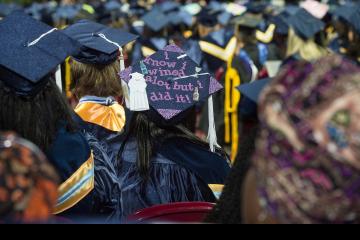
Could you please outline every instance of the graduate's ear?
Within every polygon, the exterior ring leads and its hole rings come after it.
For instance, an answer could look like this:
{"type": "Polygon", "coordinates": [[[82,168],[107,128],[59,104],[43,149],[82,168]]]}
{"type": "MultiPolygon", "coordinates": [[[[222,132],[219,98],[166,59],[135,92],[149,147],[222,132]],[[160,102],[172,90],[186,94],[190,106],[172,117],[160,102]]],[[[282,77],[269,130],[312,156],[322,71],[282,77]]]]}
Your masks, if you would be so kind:
{"type": "Polygon", "coordinates": [[[353,30],[350,30],[348,33],[348,39],[350,42],[354,42],[355,40],[355,34],[353,30]]]}

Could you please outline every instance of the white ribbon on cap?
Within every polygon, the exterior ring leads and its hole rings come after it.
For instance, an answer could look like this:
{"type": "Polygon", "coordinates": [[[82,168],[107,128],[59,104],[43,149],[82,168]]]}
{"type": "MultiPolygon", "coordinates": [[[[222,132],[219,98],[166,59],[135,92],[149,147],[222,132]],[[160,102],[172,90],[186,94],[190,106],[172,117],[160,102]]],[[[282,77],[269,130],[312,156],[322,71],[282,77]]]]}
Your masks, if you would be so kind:
{"type": "MultiPolygon", "coordinates": [[[[120,56],[119,58],[120,62],[120,72],[124,71],[125,69],[125,62],[123,52],[123,48],[117,43],[108,39],[103,33],[96,35],[102,38],[106,41],[114,45],[119,48],[120,56]]],[[[123,93],[123,97],[124,95],[126,105],[129,109],[130,107],[130,101],[129,88],[126,82],[122,79],[121,78],[121,82],[123,93]]]]}
{"type": "MultiPolygon", "coordinates": [[[[213,98],[211,95],[208,99],[208,118],[209,123],[207,140],[208,140],[211,152],[215,152],[216,151],[216,147],[220,147],[217,141],[216,125],[215,123],[213,103],[213,98]]],[[[199,73],[203,69],[199,68],[196,68],[196,73],[192,75],[184,76],[172,79],[175,81],[175,80],[179,80],[189,78],[191,77],[198,78],[199,76],[210,75],[209,73],[199,73]]],[[[181,56],[177,58],[183,58],[183,56],[181,56]]]]}
{"type": "Polygon", "coordinates": [[[48,35],[57,30],[59,29],[56,28],[54,28],[45,33],[40,36],[40,37],[29,43],[28,44],[27,46],[30,47],[36,44],[44,37],[48,35]]]}
{"type": "MultiPolygon", "coordinates": [[[[55,80],[57,85],[62,92],[62,80],[61,65],[58,65],[55,75],[55,80]]],[[[39,37],[33,41],[29,43],[28,43],[27,47],[30,47],[36,45],[41,39],[55,31],[59,29],[56,28],[54,28],[43,34],[39,37]]]]}
{"type": "Polygon", "coordinates": [[[209,141],[210,149],[213,153],[214,152],[216,151],[216,147],[220,147],[217,141],[217,137],[215,120],[214,115],[213,100],[213,96],[210,96],[208,100],[208,112],[209,124],[207,140],[209,141]]]}

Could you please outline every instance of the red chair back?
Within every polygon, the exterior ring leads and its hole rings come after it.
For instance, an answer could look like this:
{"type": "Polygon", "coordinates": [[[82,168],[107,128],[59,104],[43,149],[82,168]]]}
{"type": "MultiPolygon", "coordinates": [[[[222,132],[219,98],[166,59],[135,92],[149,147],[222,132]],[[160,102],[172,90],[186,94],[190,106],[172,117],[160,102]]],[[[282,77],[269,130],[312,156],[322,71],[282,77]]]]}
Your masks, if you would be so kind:
{"type": "Polygon", "coordinates": [[[182,203],[174,203],[163,205],[154,206],[146,209],[141,210],[136,213],[128,218],[128,223],[139,223],[137,224],[146,223],[201,223],[205,218],[212,210],[215,204],[211,203],[203,202],[186,202],[182,203]]]}

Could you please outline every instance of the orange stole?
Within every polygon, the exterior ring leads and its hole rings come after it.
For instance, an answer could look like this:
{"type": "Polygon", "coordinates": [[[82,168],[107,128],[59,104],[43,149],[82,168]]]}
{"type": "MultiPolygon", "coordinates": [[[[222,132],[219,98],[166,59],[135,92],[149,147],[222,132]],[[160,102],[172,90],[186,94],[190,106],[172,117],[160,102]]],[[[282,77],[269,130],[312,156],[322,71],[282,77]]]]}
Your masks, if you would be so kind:
{"type": "Polygon", "coordinates": [[[110,106],[106,106],[96,103],[86,102],[80,104],[75,108],[75,112],[86,122],[87,122],[101,126],[111,131],[117,132],[121,132],[125,125],[126,120],[124,108],[120,104],[116,103],[110,106]]]}

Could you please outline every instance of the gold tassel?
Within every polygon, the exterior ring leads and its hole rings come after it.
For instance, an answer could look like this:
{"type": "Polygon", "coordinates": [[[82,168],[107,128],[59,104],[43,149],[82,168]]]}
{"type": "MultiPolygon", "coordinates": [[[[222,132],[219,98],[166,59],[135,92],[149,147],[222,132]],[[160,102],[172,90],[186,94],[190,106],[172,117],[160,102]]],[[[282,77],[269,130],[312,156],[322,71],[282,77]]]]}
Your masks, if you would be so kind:
{"type": "Polygon", "coordinates": [[[224,120],[225,124],[225,143],[231,143],[231,160],[234,161],[236,157],[238,149],[238,143],[239,137],[238,130],[238,106],[241,97],[240,92],[234,89],[241,84],[240,76],[236,70],[232,66],[233,56],[228,62],[228,66],[225,79],[225,116],[224,120]]]}
{"type": "Polygon", "coordinates": [[[70,61],[70,57],[68,57],[65,61],[65,89],[67,98],[70,99],[72,97],[71,86],[72,81],[71,80],[71,70],[70,61]]]}

